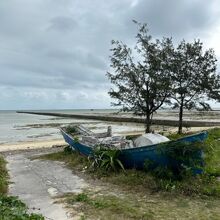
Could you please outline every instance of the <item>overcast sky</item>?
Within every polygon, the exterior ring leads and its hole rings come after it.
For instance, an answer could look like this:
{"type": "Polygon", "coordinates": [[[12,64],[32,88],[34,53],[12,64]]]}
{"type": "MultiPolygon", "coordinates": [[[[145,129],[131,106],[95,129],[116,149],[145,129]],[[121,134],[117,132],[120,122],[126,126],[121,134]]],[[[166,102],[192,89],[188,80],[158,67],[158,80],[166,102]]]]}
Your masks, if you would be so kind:
{"type": "MultiPolygon", "coordinates": [[[[93,108],[109,108],[111,101],[107,93],[110,86],[105,74],[109,68],[110,43],[112,39],[121,40],[128,44],[133,44],[137,30],[136,26],[132,23],[132,19],[148,24],[151,34],[155,37],[159,38],[163,36],[172,37],[177,42],[183,38],[189,41],[200,38],[207,48],[212,47],[216,52],[217,57],[220,57],[220,0],[113,0],[109,1],[99,0],[0,0],[0,109],[40,109],[93,108]]],[[[220,103],[215,106],[220,107],[220,103]]]]}

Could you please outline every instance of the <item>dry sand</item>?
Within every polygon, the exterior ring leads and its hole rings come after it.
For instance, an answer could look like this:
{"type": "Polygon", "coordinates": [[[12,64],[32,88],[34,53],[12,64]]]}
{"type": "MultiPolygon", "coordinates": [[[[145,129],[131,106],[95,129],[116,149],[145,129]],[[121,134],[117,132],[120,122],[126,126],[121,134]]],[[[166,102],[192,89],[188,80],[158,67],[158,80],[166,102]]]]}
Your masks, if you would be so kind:
{"type": "Polygon", "coordinates": [[[62,139],[57,139],[53,140],[43,140],[24,142],[20,142],[12,144],[4,144],[0,145],[0,152],[10,151],[19,150],[37,149],[42,148],[50,148],[54,146],[64,145],[65,143],[66,142],[62,139]]]}

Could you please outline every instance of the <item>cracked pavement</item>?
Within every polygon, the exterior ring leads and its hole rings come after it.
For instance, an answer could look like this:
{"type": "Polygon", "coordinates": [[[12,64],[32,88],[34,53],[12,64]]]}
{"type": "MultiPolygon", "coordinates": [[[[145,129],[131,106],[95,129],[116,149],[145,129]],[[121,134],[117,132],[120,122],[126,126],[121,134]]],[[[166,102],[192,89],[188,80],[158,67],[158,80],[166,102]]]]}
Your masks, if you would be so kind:
{"type": "Polygon", "coordinates": [[[87,185],[84,180],[77,176],[73,174],[71,170],[65,167],[63,163],[55,161],[37,160],[31,160],[30,157],[35,156],[39,154],[39,152],[32,151],[28,152],[21,152],[14,154],[7,154],[6,159],[8,163],[7,166],[9,172],[10,178],[11,183],[9,187],[9,194],[11,195],[18,196],[22,201],[26,203],[29,208],[31,212],[38,213],[42,214],[46,219],[53,220],[65,220],[72,219],[70,212],[66,209],[62,203],[55,203],[57,200],[57,196],[61,196],[66,193],[80,193],[87,185]]]}

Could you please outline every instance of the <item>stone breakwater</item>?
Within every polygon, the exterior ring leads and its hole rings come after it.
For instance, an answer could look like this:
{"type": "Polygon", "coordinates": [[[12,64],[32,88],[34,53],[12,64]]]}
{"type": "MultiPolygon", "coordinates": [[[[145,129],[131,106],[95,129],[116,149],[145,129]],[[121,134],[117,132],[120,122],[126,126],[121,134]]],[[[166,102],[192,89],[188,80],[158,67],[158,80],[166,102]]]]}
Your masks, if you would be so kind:
{"type": "MultiPolygon", "coordinates": [[[[38,115],[52,116],[59,117],[74,118],[78,119],[99,120],[104,121],[119,122],[138,123],[142,123],[142,125],[145,121],[145,119],[140,117],[133,117],[116,115],[112,116],[110,115],[96,114],[73,114],[46,112],[23,111],[22,111],[17,111],[17,113],[33,114],[38,115]]],[[[193,120],[184,120],[183,122],[183,126],[186,127],[209,127],[220,126],[220,122],[211,121],[193,120]]],[[[178,120],[164,119],[153,119],[151,123],[155,125],[170,126],[174,126],[174,127],[178,126],[178,120]]]]}

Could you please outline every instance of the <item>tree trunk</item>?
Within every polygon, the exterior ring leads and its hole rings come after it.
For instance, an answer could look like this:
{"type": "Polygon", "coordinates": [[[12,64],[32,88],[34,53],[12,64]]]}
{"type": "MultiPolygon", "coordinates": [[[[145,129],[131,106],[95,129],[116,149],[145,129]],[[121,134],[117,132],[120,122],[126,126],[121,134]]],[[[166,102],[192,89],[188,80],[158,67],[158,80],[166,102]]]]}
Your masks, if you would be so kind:
{"type": "Polygon", "coordinates": [[[151,120],[150,115],[148,112],[146,115],[145,129],[145,133],[150,133],[151,120]]]}
{"type": "Polygon", "coordinates": [[[179,113],[179,121],[178,134],[182,134],[183,120],[183,101],[182,101],[180,106],[179,113]]]}

